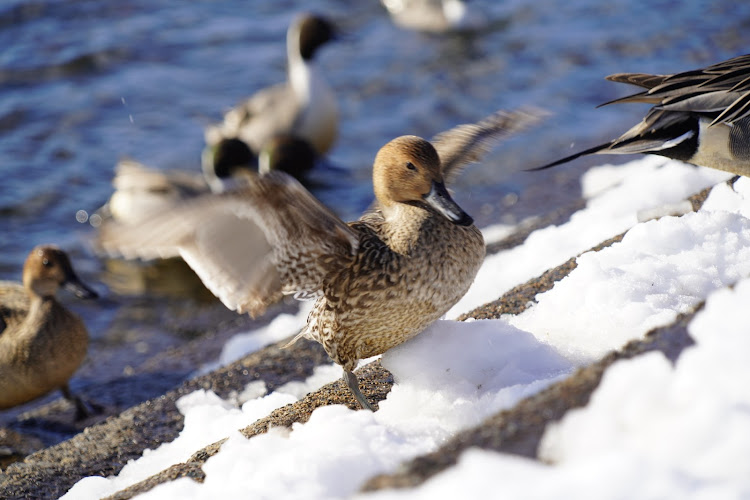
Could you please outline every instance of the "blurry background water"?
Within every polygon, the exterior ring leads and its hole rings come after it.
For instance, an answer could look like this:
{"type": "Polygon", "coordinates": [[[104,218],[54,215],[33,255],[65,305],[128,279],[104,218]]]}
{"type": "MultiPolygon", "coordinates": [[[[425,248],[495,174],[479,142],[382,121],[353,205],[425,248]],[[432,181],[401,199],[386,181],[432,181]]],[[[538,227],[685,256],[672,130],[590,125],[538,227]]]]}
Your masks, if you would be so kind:
{"type": "MultiPolygon", "coordinates": [[[[182,345],[194,337],[247,322],[202,293],[196,282],[180,285],[183,294],[168,296],[155,289],[144,295],[118,293],[103,283],[112,283],[112,272],[92,251],[89,242],[96,229],[76,220],[76,212],[92,213],[109,198],[115,161],[126,156],[159,168],[198,170],[205,125],[220,120],[224,111],[259,88],[285,79],[285,32],[292,17],[303,8],[330,16],[346,33],[346,40],[326,46],[317,57],[338,96],[341,112],[340,138],[328,158],[351,172],[348,188],[327,193],[324,200],[345,218],[354,218],[371,201],[370,166],[377,149],[396,135],[413,134],[428,137],[462,122],[474,121],[499,108],[540,107],[553,113],[542,125],[498,147],[481,166],[469,168],[456,185],[456,200],[483,226],[496,223],[512,224],[575,200],[579,194],[578,177],[590,165],[615,159],[587,159],[548,172],[530,173],[520,171],[614,137],[639,121],[647,107],[628,105],[593,109],[599,104],[632,90],[603,80],[605,75],[623,71],[669,73],[696,68],[749,51],[750,5],[735,1],[579,0],[470,0],[469,7],[478,10],[487,24],[479,31],[436,36],[396,28],[378,1],[133,0],[126,2],[91,0],[6,0],[0,9],[0,279],[19,280],[25,256],[36,243],[57,243],[69,252],[81,277],[104,294],[101,301],[86,303],[61,295],[64,302],[85,318],[92,337],[89,358],[73,381],[74,390],[108,385],[137,373],[135,368],[161,351],[182,345]]],[[[173,383],[192,369],[190,358],[180,372],[160,376],[161,385],[173,383]]],[[[15,414],[2,412],[0,424],[15,414]]]]}

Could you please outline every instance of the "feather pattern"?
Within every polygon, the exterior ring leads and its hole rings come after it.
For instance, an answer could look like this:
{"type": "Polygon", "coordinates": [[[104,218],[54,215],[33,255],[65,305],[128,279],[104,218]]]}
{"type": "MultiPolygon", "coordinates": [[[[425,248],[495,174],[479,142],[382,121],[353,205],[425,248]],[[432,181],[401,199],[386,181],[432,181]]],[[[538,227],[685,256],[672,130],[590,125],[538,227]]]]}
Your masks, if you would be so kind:
{"type": "Polygon", "coordinates": [[[537,122],[545,114],[540,110],[534,109],[510,111],[500,110],[476,123],[459,125],[449,130],[436,135],[431,141],[437,151],[440,158],[444,177],[447,183],[453,182],[458,176],[463,168],[473,162],[478,162],[497,144],[503,139],[527,128],[537,122]]]}
{"type": "Polygon", "coordinates": [[[745,152],[749,149],[745,144],[750,138],[747,131],[750,127],[750,54],[740,56],[703,68],[670,75],[652,75],[641,73],[620,73],[609,76],[608,80],[636,85],[646,90],[607,102],[601,106],[615,103],[640,102],[652,104],[652,108],[641,122],[616,139],[530,170],[539,170],[552,167],[588,154],[612,154],[651,153],[742,175],[750,175],[750,158],[745,152]]]}
{"type": "Polygon", "coordinates": [[[355,234],[335,215],[317,200],[297,181],[283,172],[272,172],[263,176],[249,176],[247,187],[230,193],[203,196],[186,201],[172,211],[159,213],[131,230],[121,225],[109,225],[101,229],[100,240],[105,249],[129,258],[151,259],[179,253],[213,292],[231,309],[258,315],[283,293],[309,292],[319,289],[328,269],[318,261],[344,264],[357,250],[358,240],[355,234]],[[304,248],[293,243],[305,240],[304,248]]]}

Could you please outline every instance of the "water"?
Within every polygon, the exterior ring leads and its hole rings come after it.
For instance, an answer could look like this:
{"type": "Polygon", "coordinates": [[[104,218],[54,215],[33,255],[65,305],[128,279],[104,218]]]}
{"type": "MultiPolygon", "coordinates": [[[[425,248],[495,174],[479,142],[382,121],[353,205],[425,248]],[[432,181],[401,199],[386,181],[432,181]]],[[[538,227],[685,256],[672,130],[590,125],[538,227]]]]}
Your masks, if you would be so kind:
{"type": "MultiPolygon", "coordinates": [[[[553,113],[541,126],[497,148],[483,166],[468,169],[456,185],[456,200],[483,225],[500,222],[511,223],[573,201],[578,195],[578,175],[597,160],[585,160],[546,173],[519,172],[566,154],[573,143],[584,148],[616,136],[639,120],[646,108],[632,105],[593,109],[597,104],[625,94],[628,88],[602,80],[605,75],[621,71],[676,72],[706,65],[748,51],[750,4],[733,1],[686,2],[639,0],[504,1],[472,0],[470,6],[481,10],[489,24],[479,33],[432,37],[395,28],[378,2],[334,1],[165,1],[14,0],[0,6],[0,222],[0,279],[19,279],[25,255],[37,243],[55,243],[68,250],[81,277],[104,294],[104,300],[87,304],[64,296],[64,301],[84,317],[92,336],[89,359],[74,380],[74,388],[96,388],[125,379],[158,352],[179,347],[208,330],[220,331],[236,317],[205,297],[122,296],[103,285],[113,274],[90,250],[89,240],[96,230],[75,220],[79,209],[91,213],[108,199],[114,163],[126,156],[160,168],[198,170],[204,127],[252,91],[285,79],[285,30],[295,13],[307,7],[328,15],[347,32],[346,40],[326,47],[318,57],[339,97],[342,130],[329,160],[351,170],[351,188],[325,194],[324,200],[346,218],[353,218],[371,200],[370,166],[377,149],[393,137],[407,133],[428,137],[459,123],[476,120],[497,109],[536,105],[553,113]]],[[[181,366],[173,379],[186,374],[191,366],[181,366]]]]}

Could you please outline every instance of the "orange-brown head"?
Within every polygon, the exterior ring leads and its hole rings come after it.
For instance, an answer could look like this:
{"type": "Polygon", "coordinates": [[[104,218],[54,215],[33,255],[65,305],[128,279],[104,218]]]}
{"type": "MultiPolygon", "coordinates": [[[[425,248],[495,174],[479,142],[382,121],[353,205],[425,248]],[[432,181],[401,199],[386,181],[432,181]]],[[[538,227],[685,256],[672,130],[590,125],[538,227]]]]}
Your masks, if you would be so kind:
{"type": "Polygon", "coordinates": [[[391,141],[381,148],[376,156],[373,169],[373,182],[375,194],[381,205],[386,208],[398,203],[404,203],[434,210],[455,224],[469,226],[474,220],[458,206],[445,188],[439,155],[430,142],[416,136],[401,136],[391,141]]]}
{"type": "Polygon", "coordinates": [[[29,254],[25,262],[23,270],[23,283],[26,288],[41,297],[49,297],[54,296],[58,289],[63,286],[80,298],[97,298],[97,293],[81,282],[74,271],[67,255],[57,247],[49,245],[41,245],[34,248],[29,254]]]}

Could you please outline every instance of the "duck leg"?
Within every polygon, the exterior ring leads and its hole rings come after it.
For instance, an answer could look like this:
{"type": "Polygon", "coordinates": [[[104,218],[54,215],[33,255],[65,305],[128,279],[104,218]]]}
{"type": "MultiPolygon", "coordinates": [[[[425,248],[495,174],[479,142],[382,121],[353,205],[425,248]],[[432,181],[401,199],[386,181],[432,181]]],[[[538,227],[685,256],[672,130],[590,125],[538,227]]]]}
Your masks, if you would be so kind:
{"type": "Polygon", "coordinates": [[[61,387],[61,391],[65,399],[66,399],[74,404],[76,408],[75,420],[79,421],[90,416],[100,410],[99,406],[91,403],[92,409],[89,408],[82,399],[71,391],[68,384],[61,387]]]}
{"type": "Polygon", "coordinates": [[[345,370],[344,373],[344,380],[356,399],[364,409],[367,409],[373,412],[376,411],[374,407],[366,398],[361,391],[358,384],[358,380],[355,374],[351,371],[345,370]]]}

